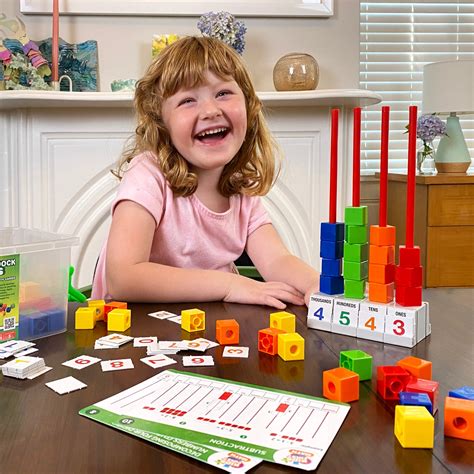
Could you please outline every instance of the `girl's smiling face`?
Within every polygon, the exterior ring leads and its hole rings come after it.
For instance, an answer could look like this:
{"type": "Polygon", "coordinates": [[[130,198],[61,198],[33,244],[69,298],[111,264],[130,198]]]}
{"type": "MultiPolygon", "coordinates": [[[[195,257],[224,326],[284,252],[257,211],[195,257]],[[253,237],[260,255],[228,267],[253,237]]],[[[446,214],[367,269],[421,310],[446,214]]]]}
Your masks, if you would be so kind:
{"type": "Polygon", "coordinates": [[[162,108],[162,117],[173,144],[182,157],[186,159],[194,171],[223,169],[225,165],[231,161],[239,150],[246,136],[247,124],[247,117],[245,97],[239,86],[232,78],[222,79],[208,71],[204,83],[195,87],[181,88],[175,94],[164,100],[162,108]]]}

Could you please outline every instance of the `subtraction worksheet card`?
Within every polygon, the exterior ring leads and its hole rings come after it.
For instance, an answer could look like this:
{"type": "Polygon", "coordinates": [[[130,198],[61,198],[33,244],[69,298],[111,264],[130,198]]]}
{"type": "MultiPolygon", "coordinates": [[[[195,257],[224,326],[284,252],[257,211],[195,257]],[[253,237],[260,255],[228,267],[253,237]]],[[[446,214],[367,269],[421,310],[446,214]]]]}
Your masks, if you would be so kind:
{"type": "MultiPolygon", "coordinates": [[[[79,414],[113,427],[228,470],[230,466],[222,462],[222,453],[245,457],[255,461],[263,460],[307,470],[315,470],[337,433],[350,409],[350,405],[300,394],[173,370],[167,370],[114,396],[81,410],[79,414]],[[185,442],[195,447],[184,452],[178,448],[185,442]],[[220,459],[219,463],[212,462],[216,457],[220,459]]],[[[246,471],[257,463],[248,463],[246,471]]]]}

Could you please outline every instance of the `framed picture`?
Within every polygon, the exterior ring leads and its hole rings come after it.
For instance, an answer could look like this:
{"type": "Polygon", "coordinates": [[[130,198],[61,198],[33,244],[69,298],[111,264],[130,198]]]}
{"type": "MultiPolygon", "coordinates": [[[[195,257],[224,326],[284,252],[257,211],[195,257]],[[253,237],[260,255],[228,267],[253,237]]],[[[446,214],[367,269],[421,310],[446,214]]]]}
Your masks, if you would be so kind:
{"type": "MultiPolygon", "coordinates": [[[[199,16],[209,11],[227,11],[236,16],[245,17],[329,17],[333,15],[333,6],[334,0],[217,0],[208,2],[200,0],[69,0],[60,2],[60,15],[104,15],[147,16],[199,16]]],[[[43,14],[52,12],[52,0],[20,0],[20,11],[24,14],[43,14]]]]}

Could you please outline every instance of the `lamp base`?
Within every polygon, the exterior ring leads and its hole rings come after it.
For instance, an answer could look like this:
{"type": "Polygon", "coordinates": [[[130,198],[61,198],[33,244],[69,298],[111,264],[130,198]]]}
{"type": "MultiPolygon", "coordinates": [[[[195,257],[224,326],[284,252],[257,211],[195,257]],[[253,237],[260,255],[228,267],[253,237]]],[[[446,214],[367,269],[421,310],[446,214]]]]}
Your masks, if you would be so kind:
{"type": "Polygon", "coordinates": [[[470,162],[439,162],[435,161],[435,165],[438,172],[438,174],[447,173],[466,173],[466,172],[470,165],[470,162]]]}

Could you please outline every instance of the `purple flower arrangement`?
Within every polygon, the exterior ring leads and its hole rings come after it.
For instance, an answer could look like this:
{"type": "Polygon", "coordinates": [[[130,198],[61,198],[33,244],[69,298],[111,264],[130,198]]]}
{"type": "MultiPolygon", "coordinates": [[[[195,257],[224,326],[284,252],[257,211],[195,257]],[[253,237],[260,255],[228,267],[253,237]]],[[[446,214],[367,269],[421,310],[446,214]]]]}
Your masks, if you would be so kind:
{"type": "Polygon", "coordinates": [[[421,139],[423,143],[423,148],[422,153],[424,158],[429,155],[434,151],[431,145],[433,140],[438,137],[445,136],[446,134],[446,124],[440,118],[433,114],[419,116],[417,123],[417,138],[421,139]]]}
{"type": "Polygon", "coordinates": [[[236,50],[239,54],[243,53],[245,46],[244,36],[247,30],[245,25],[242,21],[237,21],[233,15],[224,11],[218,12],[209,12],[201,16],[197,25],[198,28],[204,36],[216,38],[221,40],[236,50]]]}

